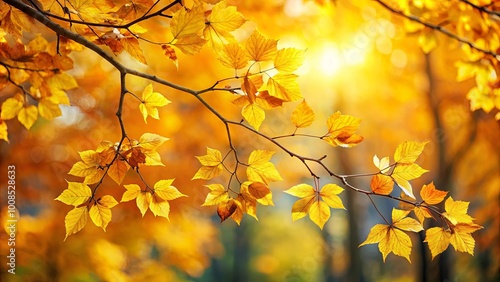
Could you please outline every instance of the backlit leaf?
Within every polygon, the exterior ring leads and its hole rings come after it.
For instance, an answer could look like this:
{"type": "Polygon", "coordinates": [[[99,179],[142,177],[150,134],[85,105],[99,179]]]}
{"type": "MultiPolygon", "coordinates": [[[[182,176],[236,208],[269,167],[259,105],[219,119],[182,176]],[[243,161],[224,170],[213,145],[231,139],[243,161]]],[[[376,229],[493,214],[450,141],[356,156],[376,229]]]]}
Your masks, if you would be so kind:
{"type": "Polygon", "coordinates": [[[116,159],[114,163],[109,167],[108,172],[108,176],[110,176],[116,183],[120,185],[123,180],[124,179],[127,172],[130,167],[125,161],[122,161],[118,159],[116,159]]]}
{"type": "Polygon", "coordinates": [[[158,108],[166,105],[171,102],[161,94],[153,91],[153,87],[152,84],[147,85],[142,94],[142,102],[139,106],[140,112],[142,113],[145,123],[147,123],[147,117],[150,116],[155,119],[159,119],[158,108]]]}
{"type": "Polygon", "coordinates": [[[435,189],[434,183],[432,181],[430,184],[426,185],[423,186],[420,192],[420,194],[422,198],[427,204],[434,205],[441,203],[444,199],[448,193],[448,192],[435,189]]]}
{"type": "Polygon", "coordinates": [[[377,155],[374,155],[373,160],[374,165],[379,169],[381,173],[386,173],[390,170],[389,163],[389,157],[384,157],[381,159],[379,159],[377,155]]]}
{"type": "Polygon", "coordinates": [[[287,102],[299,100],[299,99],[303,98],[300,89],[297,79],[298,76],[294,74],[278,74],[270,78],[269,77],[267,84],[259,90],[267,90],[271,96],[272,96],[287,102]]]}
{"type": "Polygon", "coordinates": [[[69,212],[68,213],[65,217],[65,223],[66,235],[64,241],[68,238],[67,237],[80,231],[86,224],[88,219],[89,213],[87,206],[82,206],[84,207],[75,208],[69,212]]]}
{"type": "Polygon", "coordinates": [[[292,221],[295,221],[306,216],[309,212],[309,210],[311,206],[315,202],[316,196],[317,195],[313,195],[311,196],[307,196],[303,198],[298,200],[293,204],[292,209],[292,221]]]}
{"type": "Polygon", "coordinates": [[[289,189],[284,191],[284,192],[297,197],[303,198],[313,196],[317,193],[316,192],[312,186],[305,184],[301,184],[294,186],[289,189]]]}
{"type": "Polygon", "coordinates": [[[149,133],[145,133],[140,137],[139,142],[139,146],[147,150],[155,150],[166,141],[170,139],[157,134],[149,133]]]}
{"type": "Polygon", "coordinates": [[[322,199],[329,207],[334,208],[341,209],[345,209],[345,208],[338,194],[340,194],[344,189],[339,186],[335,184],[327,184],[322,187],[322,188],[319,194],[322,198],[322,199]]]}
{"type": "Polygon", "coordinates": [[[28,105],[30,106],[24,107],[20,110],[18,114],[18,118],[19,122],[25,126],[28,131],[37,119],[38,117],[38,111],[37,107],[33,105],[28,105]]]}
{"type": "Polygon", "coordinates": [[[314,113],[304,99],[295,109],[292,113],[292,117],[291,118],[292,122],[297,128],[301,128],[310,126],[313,122],[315,117],[314,113]]]}
{"type": "Polygon", "coordinates": [[[203,13],[202,6],[198,6],[193,9],[189,10],[183,9],[179,9],[172,17],[170,24],[170,30],[175,40],[176,39],[189,36],[198,34],[205,26],[204,17],[203,13]]]}
{"type": "Polygon", "coordinates": [[[276,56],[277,50],[277,41],[272,39],[267,39],[261,34],[256,30],[250,35],[245,44],[245,48],[247,56],[250,60],[258,62],[264,61],[268,61],[272,60],[276,56]]]}
{"type": "Polygon", "coordinates": [[[209,185],[204,185],[207,187],[211,190],[207,196],[202,206],[206,206],[217,205],[221,203],[226,202],[229,198],[228,192],[226,190],[222,185],[218,184],[211,184],[209,185]]]}
{"type": "Polygon", "coordinates": [[[195,156],[200,162],[202,166],[195,175],[192,179],[204,179],[206,180],[211,179],[221,174],[223,170],[222,159],[222,155],[218,150],[207,147],[207,154],[203,156],[195,156]]]}
{"type": "Polygon", "coordinates": [[[161,216],[166,218],[169,219],[170,205],[168,201],[160,198],[160,197],[153,196],[149,205],[149,208],[154,215],[157,216],[161,216]]]}
{"type": "Polygon", "coordinates": [[[392,192],[394,186],[394,182],[391,177],[381,174],[377,174],[372,177],[370,184],[370,186],[373,192],[377,194],[388,195],[392,192]]]}
{"type": "Polygon", "coordinates": [[[259,130],[260,127],[262,123],[265,119],[265,112],[259,105],[255,104],[249,104],[245,106],[244,106],[241,111],[242,115],[249,124],[257,130],[259,130]]]}
{"type": "Polygon", "coordinates": [[[399,163],[402,164],[410,164],[415,162],[422,152],[424,148],[424,146],[429,142],[421,142],[407,141],[398,145],[394,154],[394,160],[399,163]]]}
{"type": "Polygon", "coordinates": [[[147,65],[147,62],[139,43],[138,39],[134,37],[127,37],[122,39],[121,38],[121,43],[124,49],[125,50],[134,58],[138,61],[146,65],[147,65]]]}
{"type": "Polygon", "coordinates": [[[438,255],[446,250],[450,244],[451,232],[440,227],[433,227],[426,230],[426,237],[424,241],[428,243],[428,246],[431,253],[432,259],[433,259],[438,255]]]}
{"type": "Polygon", "coordinates": [[[230,43],[223,46],[221,55],[218,59],[223,65],[229,68],[235,69],[235,70],[244,68],[248,64],[248,60],[245,56],[245,53],[242,47],[237,43],[230,43]]]}
{"type": "Polygon", "coordinates": [[[101,227],[102,227],[105,232],[106,228],[110,221],[111,221],[112,217],[111,207],[106,206],[102,204],[98,200],[97,204],[96,204],[91,207],[89,212],[91,220],[93,221],[96,226],[101,227]]]}
{"type": "Polygon", "coordinates": [[[122,197],[121,202],[127,202],[137,198],[140,193],[141,193],[141,187],[135,184],[127,184],[129,185],[124,185],[127,191],[125,191],[122,197]]]}
{"type": "Polygon", "coordinates": [[[68,182],[68,188],[63,191],[55,200],[60,201],[68,205],[72,205],[76,207],[86,202],[90,199],[92,195],[92,191],[87,185],[83,183],[73,182],[68,182]]]}
{"type": "Polygon", "coordinates": [[[248,180],[256,182],[261,182],[267,184],[271,182],[282,180],[280,175],[273,164],[269,161],[272,156],[275,152],[264,150],[254,150],[249,157],[248,165],[246,172],[248,180]]]}
{"type": "Polygon", "coordinates": [[[148,207],[149,207],[153,197],[152,197],[151,193],[143,191],[142,191],[137,195],[136,202],[136,203],[143,217],[148,209],[148,207]]]}
{"type": "Polygon", "coordinates": [[[39,101],[38,108],[39,115],[43,117],[48,120],[51,120],[57,117],[62,115],[62,113],[58,105],[51,100],[53,99],[47,98],[43,98],[39,101]]]}
{"type": "Polygon", "coordinates": [[[21,94],[16,94],[13,98],[9,98],[2,103],[1,110],[0,118],[3,120],[8,120],[13,118],[17,116],[19,112],[23,107],[24,102],[24,98],[21,94]]]}
{"type": "Polygon", "coordinates": [[[175,179],[170,179],[168,180],[159,180],[159,181],[155,183],[154,187],[155,195],[157,195],[161,198],[165,200],[172,200],[176,199],[180,197],[186,197],[186,195],[185,195],[180,192],[179,192],[177,188],[171,185],[174,180],[175,179]]]}
{"type": "Polygon", "coordinates": [[[333,146],[350,147],[354,146],[360,143],[363,139],[363,137],[356,134],[355,133],[360,124],[361,120],[357,118],[347,115],[343,115],[338,111],[329,117],[327,121],[328,133],[324,139],[328,143],[333,146]]]}
{"type": "Polygon", "coordinates": [[[237,12],[236,7],[232,6],[228,7],[225,1],[222,1],[214,5],[212,10],[205,20],[205,26],[204,33],[205,39],[212,43],[212,47],[220,46],[223,44],[233,41],[235,37],[230,33],[243,25],[246,21],[241,13],[237,12]]]}
{"type": "Polygon", "coordinates": [[[193,55],[200,52],[200,51],[207,41],[199,36],[197,35],[191,35],[193,36],[189,36],[183,37],[177,40],[173,43],[171,44],[173,45],[179,49],[185,54],[189,55],[193,55]]]}
{"type": "Polygon", "coordinates": [[[459,201],[454,201],[452,197],[449,197],[445,202],[445,210],[446,212],[444,214],[448,220],[454,224],[461,223],[472,223],[473,218],[469,215],[467,213],[469,202],[459,201]]]}
{"type": "Polygon", "coordinates": [[[410,197],[415,198],[413,193],[411,184],[407,181],[420,177],[424,173],[428,172],[428,170],[422,168],[418,165],[414,163],[406,165],[396,165],[391,175],[395,181],[398,186],[410,197]]]}
{"type": "Polygon", "coordinates": [[[304,51],[293,48],[285,48],[277,51],[276,57],[274,59],[274,67],[279,71],[284,73],[288,73],[293,72],[299,68],[302,64],[304,60],[304,51]]]}
{"type": "Polygon", "coordinates": [[[323,229],[324,225],[328,220],[330,217],[330,209],[326,203],[318,200],[313,202],[309,208],[309,216],[312,221],[322,229],[323,229]]]}

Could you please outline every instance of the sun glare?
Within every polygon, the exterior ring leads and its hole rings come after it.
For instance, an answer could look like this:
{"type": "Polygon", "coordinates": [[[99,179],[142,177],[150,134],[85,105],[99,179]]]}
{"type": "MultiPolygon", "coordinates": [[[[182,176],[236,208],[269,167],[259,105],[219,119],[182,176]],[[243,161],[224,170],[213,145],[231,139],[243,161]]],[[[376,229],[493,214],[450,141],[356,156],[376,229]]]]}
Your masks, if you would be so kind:
{"type": "Polygon", "coordinates": [[[335,45],[331,44],[325,44],[318,52],[317,60],[317,64],[319,67],[319,71],[323,74],[327,76],[331,76],[337,73],[342,67],[344,63],[344,60],[341,53],[335,45]]]}

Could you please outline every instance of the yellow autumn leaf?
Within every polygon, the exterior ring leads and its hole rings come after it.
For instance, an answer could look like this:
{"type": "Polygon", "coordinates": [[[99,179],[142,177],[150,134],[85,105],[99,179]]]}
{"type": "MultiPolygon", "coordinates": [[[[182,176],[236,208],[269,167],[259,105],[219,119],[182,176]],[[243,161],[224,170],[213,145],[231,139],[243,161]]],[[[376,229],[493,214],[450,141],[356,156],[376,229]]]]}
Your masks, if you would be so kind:
{"type": "Polygon", "coordinates": [[[266,39],[262,34],[255,30],[250,36],[247,40],[245,44],[245,49],[247,57],[251,60],[256,62],[269,61],[273,59],[276,55],[277,51],[277,40],[270,39],[266,39]]]}
{"type": "Polygon", "coordinates": [[[89,213],[87,206],[82,206],[84,207],[75,208],[69,212],[68,213],[65,217],[65,223],[66,235],[64,241],[68,238],[67,237],[80,231],[86,224],[88,219],[89,213]]]}
{"type": "Polygon", "coordinates": [[[106,228],[112,218],[112,214],[111,209],[119,203],[110,195],[105,195],[97,200],[97,203],[91,207],[89,213],[91,219],[97,227],[102,227],[105,232],[106,228]]]}
{"type": "Polygon", "coordinates": [[[295,221],[304,217],[309,213],[309,210],[311,206],[315,201],[317,196],[315,195],[311,195],[313,196],[306,196],[303,198],[298,200],[293,204],[292,209],[292,221],[295,222],[295,221]]]}
{"type": "Polygon", "coordinates": [[[122,196],[121,202],[125,202],[130,201],[137,198],[140,193],[141,193],[141,187],[135,184],[129,184],[123,186],[127,189],[126,190],[122,196]]]}
{"type": "Polygon", "coordinates": [[[423,229],[419,222],[411,218],[407,218],[409,211],[405,211],[393,209],[392,214],[392,225],[377,224],[371,228],[366,240],[358,246],[378,243],[379,251],[382,253],[384,262],[388,254],[392,252],[396,255],[404,257],[410,262],[410,257],[412,245],[410,237],[404,232],[401,230],[417,232],[423,229]]]}
{"type": "Polygon", "coordinates": [[[51,120],[57,117],[62,115],[62,113],[58,104],[53,101],[54,98],[50,97],[48,98],[42,98],[39,102],[38,107],[38,111],[39,115],[48,120],[51,120]]]}
{"type": "Polygon", "coordinates": [[[211,179],[221,174],[224,168],[222,164],[222,155],[219,150],[214,149],[207,147],[207,154],[203,156],[196,156],[202,166],[196,173],[192,179],[204,179],[206,180],[211,179]]]}
{"type": "Polygon", "coordinates": [[[370,184],[371,189],[374,193],[384,195],[388,195],[392,192],[394,184],[394,182],[391,177],[381,174],[377,174],[372,177],[370,184]]]}
{"type": "Polygon", "coordinates": [[[235,37],[230,33],[243,25],[246,21],[241,13],[237,12],[236,7],[232,6],[228,7],[226,1],[221,1],[213,6],[212,10],[207,17],[205,21],[205,25],[204,34],[205,38],[211,43],[214,48],[223,44],[233,41],[235,37]]]}
{"type": "Polygon", "coordinates": [[[424,173],[428,172],[428,170],[421,168],[418,164],[412,163],[407,165],[403,165],[397,164],[392,172],[391,176],[404,193],[411,197],[411,198],[415,199],[413,192],[412,187],[408,180],[415,179],[419,177],[424,173]]]}
{"type": "Polygon", "coordinates": [[[154,184],[154,193],[164,200],[173,200],[182,197],[187,197],[187,196],[183,194],[175,187],[171,185],[173,183],[174,179],[170,179],[166,180],[160,180],[154,184]]]}
{"type": "Polygon", "coordinates": [[[149,209],[150,209],[154,216],[160,216],[164,217],[169,220],[170,205],[168,201],[163,199],[159,197],[153,196],[149,205],[149,209]]]}
{"type": "Polygon", "coordinates": [[[88,201],[92,196],[92,192],[90,188],[86,184],[82,183],[74,182],[68,182],[68,188],[63,191],[55,200],[60,201],[68,205],[72,205],[76,207],[88,201]]]}
{"type": "Polygon", "coordinates": [[[149,207],[153,197],[152,197],[151,193],[144,191],[142,191],[137,195],[136,200],[136,204],[138,207],[143,217],[148,209],[148,207],[149,207]]]}
{"type": "Polygon", "coordinates": [[[24,107],[20,110],[18,114],[18,118],[19,122],[25,126],[28,131],[37,119],[38,117],[38,111],[37,107],[33,105],[28,105],[30,106],[24,107]]]}
{"type": "Polygon", "coordinates": [[[306,102],[304,99],[295,109],[292,113],[291,119],[296,128],[301,128],[310,126],[313,122],[315,118],[315,115],[313,111],[306,102]]]}
{"type": "Polygon", "coordinates": [[[235,69],[235,70],[244,68],[248,64],[248,60],[245,56],[245,52],[241,46],[237,43],[230,43],[228,44],[224,44],[220,55],[219,60],[223,65],[229,68],[235,69]]]}
{"type": "Polygon", "coordinates": [[[159,119],[158,108],[166,105],[172,103],[161,94],[153,91],[153,87],[152,84],[147,85],[142,93],[142,101],[139,107],[141,113],[142,113],[145,123],[147,123],[147,117],[150,116],[155,119],[159,119]]]}
{"type": "Polygon", "coordinates": [[[8,129],[7,125],[4,121],[0,119],[0,139],[2,139],[9,143],[8,134],[8,129]]]}
{"type": "Polygon", "coordinates": [[[398,145],[394,154],[394,159],[397,163],[402,164],[410,164],[415,162],[422,152],[424,148],[424,146],[429,142],[427,142],[406,141],[398,145]]]}
{"type": "Polygon", "coordinates": [[[258,131],[262,123],[265,119],[265,111],[257,104],[252,103],[247,105],[243,107],[241,112],[246,121],[254,128],[258,131]]]}
{"type": "Polygon", "coordinates": [[[304,51],[293,48],[285,48],[277,51],[276,57],[274,59],[274,68],[283,73],[289,73],[293,72],[299,68],[303,64],[304,58],[304,51]]]}
{"type": "Polygon", "coordinates": [[[268,79],[267,84],[261,87],[260,91],[268,90],[270,96],[272,96],[287,102],[295,101],[303,98],[300,89],[297,79],[298,76],[294,74],[278,74],[268,79]]]}
{"type": "Polygon", "coordinates": [[[16,94],[13,98],[9,98],[2,103],[1,110],[0,118],[3,120],[8,120],[13,118],[17,116],[19,112],[23,107],[24,101],[24,97],[20,94],[16,94]]]}
{"type": "Polygon", "coordinates": [[[157,134],[151,133],[144,133],[139,139],[139,146],[147,150],[155,150],[164,143],[164,142],[169,140],[169,138],[164,137],[157,134]]]}
{"type": "Polygon", "coordinates": [[[70,105],[68,96],[65,91],[73,89],[79,87],[74,77],[66,73],[60,73],[51,77],[46,81],[50,89],[53,98],[53,102],[59,104],[70,105]]]}
{"type": "Polygon", "coordinates": [[[472,223],[459,223],[453,226],[453,231],[451,235],[450,242],[456,251],[468,253],[473,256],[474,254],[475,241],[471,234],[472,233],[482,228],[482,227],[476,224],[472,223]]]}
{"type": "Polygon", "coordinates": [[[440,227],[433,227],[426,230],[426,237],[424,242],[428,243],[428,246],[432,256],[432,260],[438,255],[446,250],[450,244],[451,232],[440,227]]]}
{"type": "Polygon", "coordinates": [[[260,182],[267,184],[270,182],[272,182],[283,180],[273,164],[269,161],[274,153],[273,151],[261,150],[254,150],[249,157],[248,166],[246,171],[247,177],[249,181],[260,182]]]}
{"type": "Polygon", "coordinates": [[[324,202],[319,200],[316,200],[310,205],[309,210],[309,216],[312,221],[322,229],[323,229],[324,225],[328,220],[330,217],[330,209],[328,205],[324,202]]]}
{"type": "Polygon", "coordinates": [[[128,52],[132,57],[143,64],[147,65],[147,62],[142,49],[141,48],[138,39],[134,37],[128,36],[129,37],[122,38],[120,41],[124,50],[128,52]]]}
{"type": "Polygon", "coordinates": [[[188,36],[180,38],[171,44],[173,45],[179,49],[185,54],[189,55],[193,55],[200,52],[200,51],[207,41],[207,40],[204,39],[197,35],[191,35],[193,36],[188,36]]]}
{"type": "MultiPolygon", "coordinates": [[[[178,69],[178,58],[175,49],[169,45],[162,45],[162,50],[163,50],[165,55],[173,62],[177,69],[178,69]]],[[[154,108],[156,111],[157,113],[157,110],[158,109],[154,108]]]]}
{"type": "Polygon", "coordinates": [[[228,200],[229,198],[228,192],[226,190],[221,184],[212,184],[208,185],[204,185],[211,190],[207,196],[202,206],[206,206],[217,205],[228,200]]]}
{"type": "Polygon", "coordinates": [[[73,165],[68,174],[81,177],[86,177],[90,175],[94,175],[97,171],[98,170],[95,164],[88,164],[82,161],[79,161],[73,165]]]}
{"type": "Polygon", "coordinates": [[[326,184],[321,189],[319,194],[324,202],[330,207],[333,208],[341,209],[345,209],[345,208],[338,194],[340,194],[344,189],[339,186],[335,184],[326,184]]]}
{"type": "Polygon", "coordinates": [[[195,35],[202,31],[205,26],[204,16],[202,6],[197,6],[192,9],[188,10],[182,8],[173,14],[170,24],[170,30],[174,38],[177,39],[189,36],[195,35]]]}
{"type": "Polygon", "coordinates": [[[314,196],[317,193],[312,186],[305,184],[301,184],[293,186],[289,189],[284,191],[285,193],[298,197],[302,198],[314,196]]]}
{"type": "Polygon", "coordinates": [[[467,214],[468,206],[469,206],[469,202],[459,201],[454,201],[452,197],[449,197],[445,202],[445,210],[446,212],[442,214],[451,222],[451,223],[455,225],[459,223],[472,223],[473,219],[470,215],[467,214]]]}
{"type": "Polygon", "coordinates": [[[328,133],[323,139],[331,145],[333,146],[350,147],[354,146],[360,143],[363,139],[363,137],[356,134],[355,133],[360,124],[361,119],[357,118],[347,115],[343,115],[338,111],[331,115],[327,120],[328,133]]]}

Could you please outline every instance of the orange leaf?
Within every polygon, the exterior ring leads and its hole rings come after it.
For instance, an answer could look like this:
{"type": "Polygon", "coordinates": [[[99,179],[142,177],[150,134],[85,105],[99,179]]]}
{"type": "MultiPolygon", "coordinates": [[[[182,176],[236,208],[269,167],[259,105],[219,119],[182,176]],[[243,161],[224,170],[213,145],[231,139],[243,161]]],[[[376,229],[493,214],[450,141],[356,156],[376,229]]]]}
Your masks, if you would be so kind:
{"type": "Polygon", "coordinates": [[[370,185],[371,188],[374,193],[384,195],[388,195],[392,192],[394,184],[394,183],[391,177],[382,174],[378,174],[374,176],[373,176],[371,180],[370,185]]]}
{"type": "Polygon", "coordinates": [[[237,207],[237,205],[233,199],[228,200],[230,201],[224,202],[219,204],[217,208],[217,213],[221,220],[221,222],[225,221],[226,219],[232,215],[236,211],[237,207]]]}
{"type": "Polygon", "coordinates": [[[277,50],[277,41],[272,39],[267,39],[261,34],[256,30],[250,35],[245,44],[246,53],[248,58],[256,62],[273,60],[276,54],[277,50]]]}
{"type": "Polygon", "coordinates": [[[420,192],[420,194],[423,200],[427,203],[431,205],[435,205],[441,203],[444,199],[446,196],[448,192],[435,189],[434,183],[432,181],[429,185],[424,185],[420,192]]]}

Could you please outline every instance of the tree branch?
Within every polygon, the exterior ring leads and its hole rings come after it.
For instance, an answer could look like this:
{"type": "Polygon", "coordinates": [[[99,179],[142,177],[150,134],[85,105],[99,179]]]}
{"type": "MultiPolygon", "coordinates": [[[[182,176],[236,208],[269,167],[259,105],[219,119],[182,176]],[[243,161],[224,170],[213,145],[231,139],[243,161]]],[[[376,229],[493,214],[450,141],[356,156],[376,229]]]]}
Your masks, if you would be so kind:
{"type": "Polygon", "coordinates": [[[500,61],[500,55],[491,50],[487,50],[478,46],[472,42],[468,39],[457,35],[447,29],[446,29],[441,26],[429,23],[414,15],[410,14],[409,15],[404,12],[393,7],[386,3],[381,0],[374,0],[378,3],[393,13],[401,16],[412,21],[417,22],[427,27],[442,33],[449,37],[462,43],[466,44],[472,48],[485,54],[490,55],[500,61]]]}

